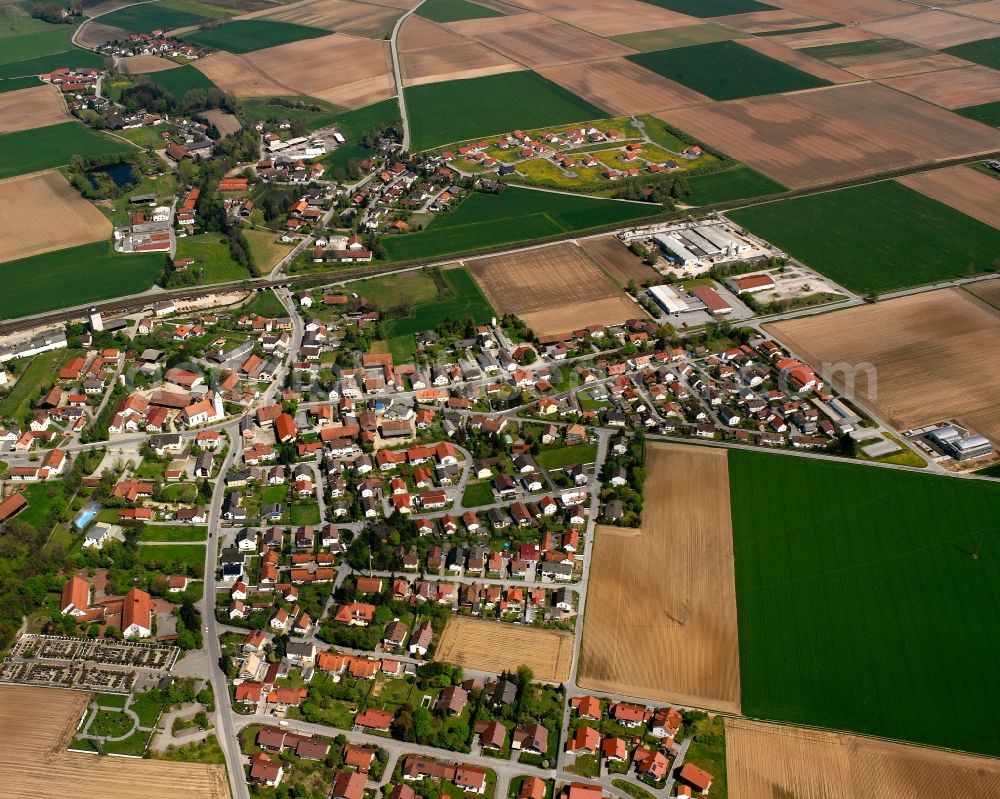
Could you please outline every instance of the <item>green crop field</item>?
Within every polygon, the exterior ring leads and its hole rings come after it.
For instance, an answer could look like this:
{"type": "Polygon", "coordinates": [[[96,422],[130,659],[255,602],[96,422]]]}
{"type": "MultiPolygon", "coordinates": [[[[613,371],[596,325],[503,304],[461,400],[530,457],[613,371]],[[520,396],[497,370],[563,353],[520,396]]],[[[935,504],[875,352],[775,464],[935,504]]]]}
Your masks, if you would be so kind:
{"type": "Polygon", "coordinates": [[[876,39],[817,46],[802,49],[802,52],[819,59],[830,60],[880,54],[897,53],[904,53],[908,51],[921,49],[910,43],[900,40],[888,38],[876,39]]]}
{"type": "Polygon", "coordinates": [[[182,38],[200,45],[234,53],[244,53],[290,43],[296,41],[329,35],[331,31],[274,20],[253,19],[233,21],[214,28],[201,30],[184,36],[182,38]]]}
{"type": "Polygon", "coordinates": [[[749,35],[714,23],[701,23],[699,24],[625,34],[610,37],[622,44],[644,52],[655,51],[742,38],[749,35]]]}
{"type": "Polygon", "coordinates": [[[467,0],[425,0],[417,12],[419,16],[432,21],[443,23],[462,20],[503,16],[500,12],[467,0]]]}
{"type": "Polygon", "coordinates": [[[729,459],[740,648],[742,711],[750,716],[840,729],[1000,756],[1000,683],[996,678],[996,664],[1000,659],[1000,626],[979,621],[993,618],[1000,601],[1000,528],[996,523],[1000,486],[987,482],[771,454],[731,450],[729,459]]]}
{"type": "Polygon", "coordinates": [[[755,36],[764,37],[772,37],[793,34],[817,32],[836,29],[844,27],[841,23],[831,22],[830,23],[820,24],[813,26],[801,28],[795,28],[767,31],[759,31],[754,33],[755,36]]]}
{"type": "Polygon", "coordinates": [[[508,187],[500,196],[475,193],[466,199],[457,209],[435,218],[425,231],[387,238],[382,242],[387,255],[392,260],[430,259],[446,255],[556,236],[562,233],[585,230],[606,225],[621,224],[656,215],[661,209],[658,205],[596,199],[513,187],[508,187]]]}
{"type": "Polygon", "coordinates": [[[477,78],[449,81],[410,87],[404,91],[413,134],[412,150],[419,151],[477,137],[497,134],[514,129],[526,130],[551,125],[604,118],[607,113],[533,72],[524,71],[477,78]]]}
{"type": "Polygon", "coordinates": [[[0,64],[7,64],[32,59],[51,54],[67,51],[71,47],[70,42],[75,26],[71,25],[55,25],[45,24],[42,28],[2,37],[2,47],[0,47],[0,64]]]}
{"type": "Polygon", "coordinates": [[[422,330],[434,329],[447,320],[462,320],[470,317],[477,324],[487,323],[494,314],[494,310],[468,271],[462,268],[444,270],[441,274],[447,289],[439,292],[437,296],[423,303],[414,305],[409,316],[392,320],[389,325],[389,334],[392,339],[412,334],[422,330]]]}
{"type": "Polygon", "coordinates": [[[190,566],[195,567],[204,565],[205,559],[205,544],[148,544],[137,547],[137,558],[142,564],[168,567],[172,565],[185,567],[190,566]]]}
{"type": "Polygon", "coordinates": [[[256,98],[243,100],[240,106],[250,122],[288,120],[294,122],[302,122],[308,132],[331,125],[338,121],[344,113],[340,108],[324,101],[305,96],[298,97],[291,96],[280,99],[303,104],[303,108],[291,108],[283,104],[271,102],[274,98],[256,98]],[[322,110],[314,110],[309,107],[316,107],[322,110]]]}
{"type": "Polygon", "coordinates": [[[695,17],[705,18],[771,10],[775,10],[775,6],[752,0],[642,0],[645,2],[669,10],[695,17]]]}
{"type": "Polygon", "coordinates": [[[347,141],[322,160],[331,169],[346,169],[352,161],[362,161],[372,156],[375,151],[359,143],[360,138],[370,132],[398,123],[400,119],[398,100],[389,99],[356,110],[344,112],[324,123],[328,125],[335,123],[347,141]]]}
{"type": "Polygon", "coordinates": [[[161,274],[165,258],[164,253],[128,254],[114,253],[110,242],[96,242],[90,244],[42,254],[0,265],[0,276],[4,288],[0,295],[0,318],[9,319],[146,291],[161,274]]]}
{"type": "Polygon", "coordinates": [[[994,102],[954,110],[960,115],[995,127],[1000,127],[1000,101],[994,102]]]}
{"type": "Polygon", "coordinates": [[[738,165],[733,168],[718,172],[689,176],[687,180],[692,193],[682,201],[686,204],[708,205],[736,200],[764,196],[778,193],[788,190],[784,186],[744,165],[738,165]]]}
{"type": "Polygon", "coordinates": [[[944,49],[944,52],[966,60],[1000,70],[1000,36],[992,38],[970,42],[944,49]]]}
{"type": "Polygon", "coordinates": [[[191,268],[204,270],[200,282],[206,284],[239,280],[250,277],[248,271],[232,259],[227,238],[219,233],[206,233],[177,239],[177,249],[175,259],[193,258],[195,262],[191,268]]]}
{"type": "Polygon", "coordinates": [[[731,41],[724,41],[628,56],[629,60],[669,79],[679,82],[716,100],[723,100],[793,91],[829,85],[829,82],[806,73],[731,41]]]}
{"type": "Polygon", "coordinates": [[[135,148],[126,143],[89,129],[79,122],[67,122],[49,126],[0,135],[0,179],[33,172],[68,164],[73,154],[88,156],[104,154],[137,152],[135,148]]]}
{"type": "MultiPolygon", "coordinates": [[[[71,67],[75,68],[86,67],[102,68],[104,64],[104,58],[97,53],[77,48],[64,48],[56,52],[0,64],[0,80],[5,80],[39,75],[61,67],[71,67]]],[[[4,39],[4,48],[8,40],[4,39]]]]}
{"type": "Polygon", "coordinates": [[[149,2],[125,7],[100,16],[98,21],[102,24],[113,26],[140,33],[149,33],[155,30],[167,30],[196,25],[206,21],[211,18],[202,15],[170,7],[160,2],[149,2]]]}
{"type": "Polygon", "coordinates": [[[1000,253],[1000,231],[897,183],[886,182],[746,208],[731,212],[730,218],[856,292],[884,291],[961,277],[988,270],[1000,253]]]}
{"type": "Polygon", "coordinates": [[[178,100],[182,100],[186,92],[191,90],[216,88],[214,83],[200,71],[190,65],[183,65],[178,67],[160,71],[145,76],[151,81],[160,86],[178,100]]]}
{"type": "Polygon", "coordinates": [[[21,89],[34,87],[42,84],[36,76],[26,76],[23,77],[0,80],[0,94],[21,89]]]}

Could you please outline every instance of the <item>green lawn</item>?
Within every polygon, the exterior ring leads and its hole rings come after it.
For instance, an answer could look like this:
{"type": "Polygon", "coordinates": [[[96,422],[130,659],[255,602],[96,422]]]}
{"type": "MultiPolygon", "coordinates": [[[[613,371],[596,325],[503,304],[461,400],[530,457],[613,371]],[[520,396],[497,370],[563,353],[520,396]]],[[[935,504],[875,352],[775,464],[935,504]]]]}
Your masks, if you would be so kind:
{"type": "Polygon", "coordinates": [[[215,88],[215,84],[199,70],[190,65],[183,65],[178,67],[160,71],[146,75],[149,79],[179,100],[182,100],[187,91],[192,90],[215,88]]]}
{"type": "Polygon", "coordinates": [[[133,254],[114,254],[111,242],[97,242],[81,246],[42,254],[0,265],[4,289],[0,294],[0,318],[8,319],[115,297],[146,291],[161,274],[165,257],[163,253],[133,254]]]}
{"type": "Polygon", "coordinates": [[[100,707],[123,709],[127,699],[127,695],[121,694],[115,694],[103,693],[92,696],[92,699],[97,702],[100,707]]]}
{"type": "Polygon", "coordinates": [[[371,279],[353,283],[353,291],[374,303],[381,309],[387,309],[397,306],[403,301],[415,305],[424,303],[437,297],[437,286],[432,276],[427,271],[415,271],[403,274],[371,279]]]}
{"type": "Polygon", "coordinates": [[[252,299],[244,306],[244,310],[247,314],[254,315],[259,315],[267,317],[280,317],[287,316],[288,311],[271,289],[261,292],[255,293],[252,299]]]}
{"type": "Polygon", "coordinates": [[[384,248],[390,260],[409,260],[428,259],[502,245],[526,242],[607,225],[617,225],[656,215],[661,209],[660,205],[605,200],[513,187],[509,187],[499,196],[477,193],[463,201],[457,209],[435,218],[424,231],[385,238],[384,248]]]}
{"type": "Polygon", "coordinates": [[[330,35],[330,31],[276,20],[252,19],[232,21],[214,28],[202,30],[185,35],[181,38],[200,45],[234,53],[244,53],[290,43],[296,41],[330,35]]]}
{"type": "Polygon", "coordinates": [[[960,58],[996,69],[1000,69],[1000,36],[992,38],[974,41],[944,49],[945,52],[960,58]]]}
{"type": "Polygon", "coordinates": [[[122,741],[107,742],[103,745],[105,754],[114,754],[127,755],[137,757],[142,755],[146,748],[148,741],[151,736],[151,732],[137,731],[122,741]]]}
{"type": "Polygon", "coordinates": [[[417,346],[416,341],[413,335],[401,335],[392,337],[388,341],[388,349],[393,358],[395,363],[406,363],[412,361],[417,351],[417,346]]]}
{"type": "Polygon", "coordinates": [[[136,149],[128,144],[91,130],[79,122],[67,122],[54,125],[0,135],[0,179],[68,164],[73,155],[89,156],[118,153],[134,153],[136,149]]]}
{"type": "Polygon", "coordinates": [[[770,5],[754,0],[642,0],[649,4],[687,15],[702,18],[774,10],[775,6],[770,5]]]}
{"type": "Polygon", "coordinates": [[[87,729],[89,734],[105,737],[117,737],[128,734],[133,729],[135,725],[131,717],[123,713],[113,710],[99,710],[87,729]]]}
{"type": "Polygon", "coordinates": [[[492,307],[469,272],[463,268],[443,270],[442,277],[448,289],[439,294],[436,298],[414,306],[409,317],[392,320],[389,325],[389,334],[391,338],[396,338],[423,330],[436,328],[446,320],[471,318],[476,325],[487,322],[495,315],[492,307]]]}
{"type": "Polygon", "coordinates": [[[749,716],[839,729],[1000,756],[1000,683],[996,679],[996,664],[1000,658],[1000,626],[975,622],[992,616],[1000,601],[1000,528],[995,524],[1000,487],[991,483],[827,461],[731,450],[729,458],[740,647],[742,711],[749,716]],[[940,709],[928,724],[928,709],[940,709]]]}
{"type": "Polygon", "coordinates": [[[65,492],[65,484],[61,481],[31,484],[24,487],[23,492],[24,496],[28,502],[28,506],[18,515],[18,519],[27,523],[39,531],[48,530],[49,526],[46,521],[53,502],[58,497],[64,497],[69,500],[65,492]]]}
{"type": "Polygon", "coordinates": [[[208,536],[206,527],[194,525],[180,525],[146,524],[140,539],[143,542],[155,541],[168,542],[204,542],[208,536]]]}
{"type": "Polygon", "coordinates": [[[248,271],[231,258],[228,239],[219,233],[204,233],[194,236],[177,238],[177,251],[175,259],[193,258],[195,262],[189,269],[202,269],[200,282],[206,284],[239,280],[249,277],[248,271]]]}
{"type": "Polygon", "coordinates": [[[334,124],[344,115],[343,111],[330,103],[306,96],[297,97],[291,96],[280,99],[295,103],[301,103],[304,107],[291,108],[281,103],[270,102],[273,98],[252,98],[241,101],[241,107],[250,122],[290,120],[302,122],[308,132],[334,124]],[[314,111],[313,107],[322,109],[314,111]]]}
{"type": "Polygon", "coordinates": [[[318,525],[321,521],[319,506],[315,503],[307,504],[295,504],[290,507],[290,523],[294,525],[318,525]]]}
{"type": "Polygon", "coordinates": [[[160,714],[161,708],[149,695],[144,693],[136,695],[129,708],[136,713],[141,727],[152,727],[156,722],[160,714]]]}
{"type": "Polygon", "coordinates": [[[716,100],[724,100],[793,91],[829,85],[826,81],[759,53],[733,41],[723,41],[627,56],[629,60],[669,79],[679,82],[716,100]]]}
{"type": "Polygon", "coordinates": [[[494,504],[494,498],[489,481],[481,483],[472,483],[468,484],[462,498],[462,505],[467,508],[479,507],[494,504]]]}
{"type": "Polygon", "coordinates": [[[345,112],[330,120],[324,120],[325,124],[336,124],[346,141],[331,154],[322,159],[328,167],[346,169],[352,161],[360,162],[372,156],[375,151],[360,144],[359,140],[367,133],[398,123],[400,118],[398,101],[394,98],[351,111],[345,112]]]}
{"type": "Polygon", "coordinates": [[[978,105],[955,110],[959,115],[996,127],[1000,127],[1000,101],[978,105]]]}
{"type": "Polygon", "coordinates": [[[477,78],[449,81],[410,87],[405,90],[405,97],[412,130],[412,150],[419,151],[481,136],[496,135],[512,129],[527,129],[606,117],[607,113],[533,72],[523,71],[477,78]]]}
{"type": "Polygon", "coordinates": [[[165,567],[173,565],[182,567],[191,566],[203,566],[205,561],[205,544],[168,544],[166,545],[154,545],[138,546],[137,555],[139,561],[144,564],[165,567]]]}
{"type": "Polygon", "coordinates": [[[426,19],[442,23],[462,20],[502,16],[500,12],[494,10],[467,0],[425,0],[418,10],[418,15],[426,19]]]}
{"type": "Polygon", "coordinates": [[[700,205],[709,205],[741,199],[770,195],[787,191],[786,187],[744,165],[738,165],[728,170],[686,177],[692,193],[681,201],[685,204],[700,205]]]}
{"type": "Polygon", "coordinates": [[[571,464],[578,465],[592,463],[596,460],[597,450],[597,443],[592,444],[581,444],[570,446],[561,446],[540,451],[535,459],[539,466],[546,470],[560,469],[571,464]]]}
{"type": "Polygon", "coordinates": [[[42,391],[52,385],[59,369],[70,358],[70,354],[66,349],[45,352],[33,357],[24,365],[24,369],[15,385],[0,402],[0,418],[11,418],[20,420],[42,391]]]}
{"type": "Polygon", "coordinates": [[[209,17],[170,7],[160,2],[151,2],[133,5],[113,11],[100,17],[98,21],[102,24],[113,26],[140,33],[148,33],[158,29],[166,31],[199,24],[208,20],[209,17]]]}
{"type": "Polygon", "coordinates": [[[961,277],[987,270],[1000,253],[1000,232],[951,208],[892,181],[796,199],[776,202],[733,211],[730,218],[856,292],[883,291],[961,277]]]}
{"type": "MultiPolygon", "coordinates": [[[[91,67],[102,68],[105,60],[97,53],[73,47],[64,47],[57,51],[41,55],[36,55],[11,61],[0,61],[0,79],[7,79],[28,76],[35,76],[62,67],[91,67]]],[[[5,48],[9,40],[4,40],[5,48]]]]}

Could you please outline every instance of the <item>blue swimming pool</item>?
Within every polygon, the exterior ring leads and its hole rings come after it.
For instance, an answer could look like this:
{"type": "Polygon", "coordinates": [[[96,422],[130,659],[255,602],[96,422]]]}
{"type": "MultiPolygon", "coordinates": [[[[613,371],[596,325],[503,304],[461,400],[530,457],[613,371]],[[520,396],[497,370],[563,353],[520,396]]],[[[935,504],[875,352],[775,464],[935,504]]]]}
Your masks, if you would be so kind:
{"type": "Polygon", "coordinates": [[[77,515],[74,521],[74,526],[79,530],[84,530],[96,516],[100,510],[101,506],[97,503],[88,503],[77,515]]]}

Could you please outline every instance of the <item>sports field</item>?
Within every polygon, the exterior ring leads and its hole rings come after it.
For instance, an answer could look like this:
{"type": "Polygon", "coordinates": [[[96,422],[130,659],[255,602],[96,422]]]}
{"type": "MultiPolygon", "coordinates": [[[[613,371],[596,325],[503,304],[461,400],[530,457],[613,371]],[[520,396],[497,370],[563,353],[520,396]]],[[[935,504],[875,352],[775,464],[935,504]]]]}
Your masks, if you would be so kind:
{"type": "Polygon", "coordinates": [[[104,154],[136,152],[135,148],[121,141],[91,130],[79,122],[67,122],[55,125],[0,135],[0,179],[47,169],[68,164],[74,154],[89,156],[104,154]]]}
{"type": "Polygon", "coordinates": [[[732,41],[721,41],[701,45],[644,53],[628,56],[630,60],[668,79],[676,81],[716,100],[724,100],[795,91],[829,85],[828,81],[808,74],[732,41]]]}
{"type": "Polygon", "coordinates": [[[657,214],[660,209],[658,205],[594,199],[513,187],[509,187],[500,195],[472,194],[456,210],[434,219],[425,231],[394,237],[385,237],[383,245],[390,260],[428,259],[463,252],[469,252],[502,245],[541,239],[563,233],[628,222],[657,214]]]}
{"type": "Polygon", "coordinates": [[[1000,253],[1000,231],[895,182],[881,183],[741,209],[731,213],[730,218],[856,292],[883,291],[951,279],[988,270],[1000,253]]]}
{"type": "Polygon", "coordinates": [[[201,72],[190,65],[183,65],[178,67],[156,72],[148,75],[149,79],[171,94],[178,100],[182,100],[186,92],[191,90],[215,88],[215,84],[201,72]]]}
{"type": "Polygon", "coordinates": [[[425,0],[421,5],[417,13],[423,18],[441,23],[451,22],[460,20],[484,18],[502,16],[501,13],[485,6],[466,0],[425,0]]]}
{"type": "Polygon", "coordinates": [[[579,684],[586,688],[733,712],[740,711],[740,680],[735,592],[727,488],[727,458],[724,450],[676,444],[647,447],[648,472],[641,528],[599,527],[596,536],[579,667],[579,684]]]}
{"type": "Polygon", "coordinates": [[[508,130],[533,128],[606,117],[606,112],[578,98],[570,92],[530,71],[522,71],[497,75],[414,86],[404,90],[413,133],[412,150],[419,151],[477,137],[502,133],[508,130]]]}
{"type": "Polygon", "coordinates": [[[512,672],[522,665],[527,665],[533,672],[535,679],[555,683],[562,683],[569,677],[573,651],[573,635],[569,632],[536,628],[457,616],[453,616],[448,620],[437,649],[434,660],[456,664],[469,669],[500,673],[506,670],[512,672]]]}
{"type": "Polygon", "coordinates": [[[330,35],[327,30],[274,20],[251,19],[233,21],[214,28],[202,30],[184,35],[184,39],[203,46],[234,53],[245,53],[290,43],[296,41],[330,35]]]}
{"type": "Polygon", "coordinates": [[[149,289],[162,271],[165,254],[114,254],[109,240],[32,256],[0,265],[0,275],[4,288],[0,295],[0,318],[9,319],[104,299],[138,293],[149,289]]]}
{"type": "Polygon", "coordinates": [[[739,623],[742,711],[751,716],[851,731],[993,755],[1000,755],[1000,683],[996,679],[996,664],[1000,658],[1000,626],[975,622],[992,616],[1000,600],[1000,531],[995,522],[1000,490],[996,484],[808,458],[730,450],[729,466],[739,623]]]}
{"type": "Polygon", "coordinates": [[[197,25],[210,19],[210,17],[170,7],[160,2],[147,2],[124,7],[101,16],[100,23],[140,33],[150,33],[154,30],[168,30],[197,25]]]}

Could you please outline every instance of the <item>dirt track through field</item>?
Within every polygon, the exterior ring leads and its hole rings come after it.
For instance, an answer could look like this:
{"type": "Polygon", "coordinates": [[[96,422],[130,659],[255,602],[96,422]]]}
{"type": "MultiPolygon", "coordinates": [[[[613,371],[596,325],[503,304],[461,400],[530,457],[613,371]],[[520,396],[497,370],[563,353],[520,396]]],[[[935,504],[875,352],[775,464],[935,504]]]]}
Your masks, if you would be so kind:
{"type": "Polygon", "coordinates": [[[1000,229],[1000,181],[963,165],[900,178],[899,182],[927,196],[944,203],[995,228],[1000,229]]]}
{"type": "Polygon", "coordinates": [[[777,799],[784,797],[799,799],[925,799],[937,796],[975,797],[979,799],[997,799],[1000,795],[1000,761],[841,734],[803,729],[742,719],[726,718],[726,735],[728,795],[732,799],[777,799]]]}
{"type": "Polygon", "coordinates": [[[0,781],[3,795],[15,799],[130,799],[136,797],[170,797],[174,799],[223,799],[230,795],[224,766],[181,763],[71,753],[66,750],[89,699],[89,694],[55,689],[3,685],[0,689],[0,781]]]}
{"type": "Polygon", "coordinates": [[[573,635],[569,632],[536,628],[458,616],[449,618],[437,649],[435,660],[456,664],[466,668],[496,673],[515,670],[522,664],[530,667],[536,679],[554,683],[563,683],[569,678],[573,653],[573,635]]]}
{"type": "Polygon", "coordinates": [[[642,526],[638,530],[599,526],[593,552],[578,679],[581,687],[738,713],[740,708],[739,655],[727,451],[686,445],[648,445],[642,526]]]}
{"type": "Polygon", "coordinates": [[[608,279],[576,244],[564,243],[469,262],[468,267],[498,314],[515,313],[540,336],[563,333],[592,324],[616,324],[631,318],[644,317],[642,310],[608,279]]]}
{"type": "Polygon", "coordinates": [[[0,229],[0,263],[111,238],[112,223],[93,205],[81,197],[58,171],[47,171],[0,180],[0,206],[3,210],[3,225],[0,229]]]}
{"type": "Polygon", "coordinates": [[[856,83],[785,95],[767,96],[668,111],[656,115],[790,188],[801,188],[959,156],[969,156],[1000,149],[1000,131],[957,116],[936,106],[874,83],[856,83]]]}
{"type": "Polygon", "coordinates": [[[39,85],[39,86],[0,93],[0,134],[57,124],[72,119],[67,113],[58,89],[51,85],[39,85]]]}
{"type": "Polygon", "coordinates": [[[766,330],[791,348],[799,356],[821,369],[823,364],[871,364],[877,382],[872,387],[867,367],[832,375],[835,384],[868,405],[897,429],[905,430],[954,419],[995,441],[1000,441],[1000,421],[996,413],[996,398],[1000,393],[1000,315],[962,289],[952,288],[884,301],[878,303],[767,326],[766,330]],[[847,386],[848,376],[854,374],[854,388],[847,386]]]}

